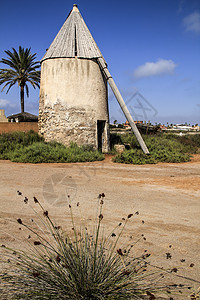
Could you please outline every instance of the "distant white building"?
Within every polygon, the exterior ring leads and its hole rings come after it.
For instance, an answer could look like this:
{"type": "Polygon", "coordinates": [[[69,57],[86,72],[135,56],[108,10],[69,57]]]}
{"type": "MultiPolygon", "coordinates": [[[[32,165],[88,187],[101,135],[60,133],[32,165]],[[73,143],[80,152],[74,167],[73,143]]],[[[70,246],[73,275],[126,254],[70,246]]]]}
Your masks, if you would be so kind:
{"type": "Polygon", "coordinates": [[[181,131],[199,131],[199,126],[193,126],[182,124],[175,124],[177,125],[173,125],[173,129],[181,131]]]}

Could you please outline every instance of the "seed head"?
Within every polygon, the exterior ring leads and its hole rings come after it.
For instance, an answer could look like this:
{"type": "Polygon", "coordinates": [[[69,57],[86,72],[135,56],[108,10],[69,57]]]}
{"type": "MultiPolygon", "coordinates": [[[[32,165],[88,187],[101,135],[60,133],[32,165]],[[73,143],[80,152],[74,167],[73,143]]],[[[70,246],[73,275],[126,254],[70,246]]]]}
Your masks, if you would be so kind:
{"type": "Polygon", "coordinates": [[[21,218],[18,218],[17,221],[19,224],[23,224],[21,218]]]}
{"type": "Polygon", "coordinates": [[[24,203],[27,204],[28,202],[28,198],[26,196],[24,199],[24,203]]]}
{"type": "Polygon", "coordinates": [[[194,263],[192,263],[191,262],[190,267],[193,267],[194,265],[194,263]]]}
{"type": "Polygon", "coordinates": [[[44,211],[43,214],[45,217],[48,217],[48,211],[44,211]]]}
{"type": "Polygon", "coordinates": [[[103,218],[103,215],[101,213],[99,216],[99,217],[100,222],[103,218]]]}
{"type": "Polygon", "coordinates": [[[171,259],[172,257],[173,256],[169,253],[166,253],[166,257],[167,259],[171,259]]]}
{"type": "Polygon", "coordinates": [[[100,199],[105,197],[105,195],[106,194],[103,193],[99,194],[97,198],[99,198],[100,199]]]}
{"type": "Polygon", "coordinates": [[[56,231],[57,230],[61,229],[61,226],[55,226],[56,231]]]}
{"type": "Polygon", "coordinates": [[[35,196],[34,195],[33,199],[35,203],[38,203],[39,202],[35,196]]]}
{"type": "Polygon", "coordinates": [[[133,215],[134,214],[129,214],[127,218],[131,218],[133,215]]]}
{"type": "Polygon", "coordinates": [[[123,253],[120,247],[118,250],[117,248],[117,253],[121,256],[123,256],[123,253]]]}
{"type": "Polygon", "coordinates": [[[174,268],[170,271],[173,272],[177,273],[178,269],[176,268],[174,268]]]}
{"type": "Polygon", "coordinates": [[[34,241],[34,245],[41,245],[41,242],[37,241],[34,241]]]}

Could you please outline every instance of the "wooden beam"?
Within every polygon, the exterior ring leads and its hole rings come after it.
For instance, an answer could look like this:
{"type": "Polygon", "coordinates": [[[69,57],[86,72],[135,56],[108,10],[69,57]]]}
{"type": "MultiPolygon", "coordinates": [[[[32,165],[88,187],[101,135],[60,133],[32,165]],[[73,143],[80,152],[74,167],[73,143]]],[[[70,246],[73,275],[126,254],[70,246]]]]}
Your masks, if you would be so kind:
{"type": "Polygon", "coordinates": [[[103,72],[118,102],[120,106],[134,133],[142,149],[145,154],[149,154],[149,151],[142,137],[139,132],[135,123],[125,103],[115,83],[108,69],[104,59],[101,57],[97,59],[99,65],[103,72]]]}

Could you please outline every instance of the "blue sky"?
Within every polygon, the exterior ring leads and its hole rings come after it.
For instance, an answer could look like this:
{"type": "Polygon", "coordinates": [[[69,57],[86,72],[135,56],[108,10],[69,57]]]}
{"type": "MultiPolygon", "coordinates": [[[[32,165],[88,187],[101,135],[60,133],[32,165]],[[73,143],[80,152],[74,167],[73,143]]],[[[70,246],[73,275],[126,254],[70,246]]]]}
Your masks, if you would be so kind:
{"type": "MultiPolygon", "coordinates": [[[[200,0],[128,0],[124,1],[112,0],[77,0],[76,2],[83,17],[103,55],[108,64],[108,67],[132,114],[134,119],[141,119],[155,123],[200,123],[200,0]]],[[[39,0],[30,1],[0,0],[0,58],[6,57],[5,50],[21,46],[27,48],[31,47],[33,53],[37,53],[37,59],[40,60],[63,24],[75,1],[67,0],[59,0],[55,1],[39,0]]],[[[19,91],[17,86],[12,88],[8,94],[0,91],[0,108],[5,109],[6,115],[14,114],[20,111],[19,91]]],[[[30,97],[25,99],[25,111],[38,115],[39,89],[35,90],[30,86],[30,97]]],[[[111,122],[117,119],[120,123],[125,120],[117,102],[109,89],[109,105],[111,122]]],[[[2,63],[0,67],[5,67],[2,63]]]]}

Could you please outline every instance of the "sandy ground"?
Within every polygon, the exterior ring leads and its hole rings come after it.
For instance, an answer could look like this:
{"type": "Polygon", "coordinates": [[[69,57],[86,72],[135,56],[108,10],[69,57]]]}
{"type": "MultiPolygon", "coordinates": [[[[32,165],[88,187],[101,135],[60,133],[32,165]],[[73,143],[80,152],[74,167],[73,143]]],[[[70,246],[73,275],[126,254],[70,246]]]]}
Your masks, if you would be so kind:
{"type": "MultiPolygon", "coordinates": [[[[105,197],[103,225],[106,231],[112,229],[124,217],[131,213],[135,214],[128,225],[121,243],[130,242],[144,234],[147,240],[139,242],[135,247],[135,254],[147,249],[151,254],[151,263],[178,269],[178,274],[192,278],[200,282],[200,161],[200,155],[195,155],[191,162],[178,164],[168,164],[146,165],[142,166],[117,164],[112,162],[110,155],[102,162],[67,164],[40,164],[36,165],[30,164],[12,163],[8,161],[0,161],[0,221],[1,231],[0,244],[17,247],[25,247],[25,238],[27,234],[23,228],[19,231],[20,225],[15,222],[18,217],[29,223],[31,218],[35,218],[34,214],[28,205],[23,204],[24,195],[28,197],[32,202],[33,196],[37,197],[45,208],[57,223],[70,229],[68,203],[68,193],[70,195],[73,206],[77,224],[82,218],[89,226],[97,213],[97,197],[99,193],[105,193],[105,197]],[[17,196],[17,189],[23,193],[23,197],[17,196]],[[166,259],[166,253],[172,254],[172,259],[166,259]],[[80,202],[80,207],[76,207],[76,202],[80,202]],[[139,210],[139,215],[134,213],[139,210]]],[[[189,282],[192,287],[197,288],[200,283],[189,282]]]]}

